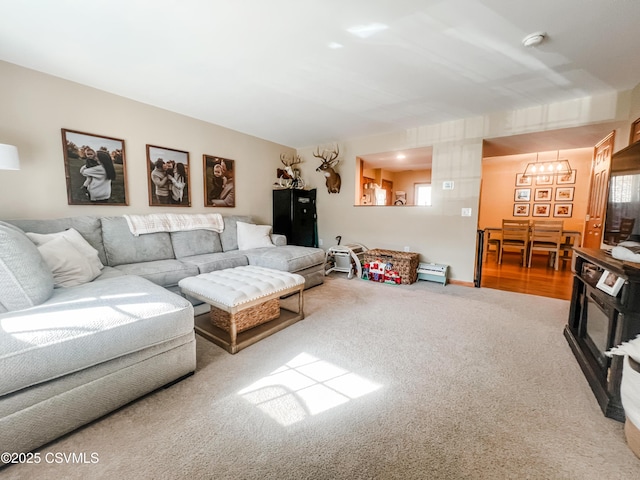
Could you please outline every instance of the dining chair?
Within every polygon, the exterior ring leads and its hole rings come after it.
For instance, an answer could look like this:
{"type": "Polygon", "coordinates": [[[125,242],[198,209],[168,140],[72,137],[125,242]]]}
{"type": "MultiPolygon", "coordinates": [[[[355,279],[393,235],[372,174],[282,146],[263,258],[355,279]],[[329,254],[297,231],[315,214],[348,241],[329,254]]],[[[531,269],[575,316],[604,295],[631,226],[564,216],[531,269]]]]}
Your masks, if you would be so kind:
{"type": "Polygon", "coordinates": [[[531,230],[531,234],[529,250],[528,267],[530,269],[534,251],[543,251],[554,255],[553,259],[554,269],[559,270],[560,252],[562,245],[563,220],[535,220],[532,225],[531,230]]]}
{"type": "Polygon", "coordinates": [[[561,244],[560,249],[561,254],[560,256],[560,260],[562,263],[562,268],[565,268],[565,264],[572,261],[573,253],[573,248],[580,245],[576,244],[573,237],[566,236],[561,244]]]}
{"type": "Polygon", "coordinates": [[[499,254],[501,246],[502,241],[501,233],[495,230],[485,230],[485,235],[487,235],[487,248],[485,254],[485,263],[488,259],[488,256],[491,250],[492,245],[496,254],[496,263],[498,263],[499,254]]]}
{"type": "Polygon", "coordinates": [[[500,265],[502,262],[503,254],[506,249],[515,249],[520,251],[522,256],[521,266],[525,266],[526,262],[526,256],[529,240],[529,231],[530,225],[528,220],[523,220],[503,219],[502,224],[502,241],[498,262],[500,265]]]}

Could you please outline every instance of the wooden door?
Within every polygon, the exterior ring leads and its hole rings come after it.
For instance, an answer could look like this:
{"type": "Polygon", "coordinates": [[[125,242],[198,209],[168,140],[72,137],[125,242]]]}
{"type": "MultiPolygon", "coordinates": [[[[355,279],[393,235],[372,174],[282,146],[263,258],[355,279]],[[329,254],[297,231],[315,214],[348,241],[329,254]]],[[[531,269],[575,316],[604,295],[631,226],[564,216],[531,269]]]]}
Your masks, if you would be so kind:
{"type": "Polygon", "coordinates": [[[584,232],[584,237],[583,246],[589,248],[600,249],[604,227],[609,184],[612,152],[614,145],[615,132],[612,132],[595,146],[595,152],[591,180],[591,186],[584,232]]]}

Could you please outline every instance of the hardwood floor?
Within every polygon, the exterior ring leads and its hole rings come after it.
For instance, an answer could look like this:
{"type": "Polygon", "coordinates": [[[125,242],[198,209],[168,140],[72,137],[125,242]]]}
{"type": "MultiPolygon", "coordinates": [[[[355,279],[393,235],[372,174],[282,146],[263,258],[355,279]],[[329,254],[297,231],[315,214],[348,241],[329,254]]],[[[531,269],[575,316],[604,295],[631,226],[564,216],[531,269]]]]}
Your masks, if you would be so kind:
{"type": "Polygon", "coordinates": [[[571,262],[561,262],[558,272],[547,265],[548,257],[544,255],[534,255],[531,268],[521,267],[520,262],[520,253],[505,252],[501,266],[496,261],[496,253],[491,251],[483,265],[481,283],[481,288],[490,288],[562,299],[570,300],[572,291],[572,281],[571,262]]]}

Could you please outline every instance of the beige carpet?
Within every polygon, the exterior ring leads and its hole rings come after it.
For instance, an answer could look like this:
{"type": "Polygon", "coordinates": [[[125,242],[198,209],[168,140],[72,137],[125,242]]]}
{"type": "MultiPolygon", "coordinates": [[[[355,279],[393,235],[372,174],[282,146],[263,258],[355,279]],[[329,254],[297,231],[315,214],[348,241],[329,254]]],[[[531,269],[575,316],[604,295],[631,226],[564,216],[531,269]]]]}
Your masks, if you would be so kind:
{"type": "Polygon", "coordinates": [[[492,290],[422,282],[409,286],[380,285],[332,273],[325,284],[305,292],[306,319],[232,356],[198,337],[198,367],[195,375],[165,390],[150,395],[42,449],[41,453],[98,453],[98,464],[60,464],[16,465],[0,470],[0,478],[246,479],[640,479],[640,462],[626,446],[622,424],[604,417],[561,332],[569,314],[566,301],[492,290]]]}

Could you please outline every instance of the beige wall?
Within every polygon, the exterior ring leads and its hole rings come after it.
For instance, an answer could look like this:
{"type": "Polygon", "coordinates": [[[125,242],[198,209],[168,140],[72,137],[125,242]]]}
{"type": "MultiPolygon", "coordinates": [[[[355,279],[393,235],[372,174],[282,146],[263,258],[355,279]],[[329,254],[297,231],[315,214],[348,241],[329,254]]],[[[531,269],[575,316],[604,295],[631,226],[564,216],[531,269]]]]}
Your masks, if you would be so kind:
{"type": "MultiPolygon", "coordinates": [[[[534,203],[549,203],[553,206],[556,201],[544,202],[534,202],[535,188],[552,188],[554,197],[557,187],[574,187],[574,198],[572,202],[556,202],[558,203],[573,203],[572,217],[568,218],[561,218],[564,222],[564,229],[582,231],[586,215],[593,147],[584,149],[560,150],[560,159],[569,159],[572,169],[576,169],[576,183],[572,185],[559,185],[554,181],[553,185],[537,186],[534,178],[531,186],[523,187],[515,187],[515,178],[517,173],[523,173],[527,163],[537,160],[535,154],[505,156],[485,158],[482,163],[482,183],[478,224],[480,228],[493,227],[500,227],[503,219],[513,219],[514,195],[516,188],[531,188],[531,201],[517,203],[529,203],[531,212],[534,203]]],[[[551,152],[539,152],[539,161],[556,160],[557,151],[551,152]]],[[[517,218],[533,220],[541,217],[535,217],[531,216],[517,218]]],[[[551,214],[548,219],[560,220],[551,214]]]]}
{"type": "Polygon", "coordinates": [[[271,192],[281,152],[295,153],[295,150],[221,127],[10,64],[0,61],[0,142],[16,145],[20,153],[21,171],[0,171],[0,177],[3,187],[0,191],[0,218],[52,218],[81,215],[110,215],[169,211],[176,212],[215,212],[254,215],[259,222],[271,223],[271,192]],[[61,127],[125,140],[129,206],[68,206],[61,136],[61,127]],[[146,152],[146,143],[190,152],[191,208],[150,207],[148,198],[146,152]],[[236,161],[236,208],[204,207],[202,154],[226,157],[236,161]]]}

